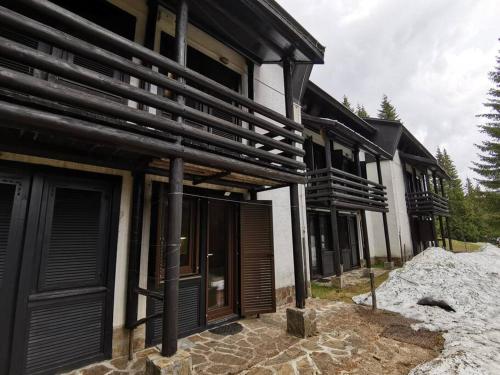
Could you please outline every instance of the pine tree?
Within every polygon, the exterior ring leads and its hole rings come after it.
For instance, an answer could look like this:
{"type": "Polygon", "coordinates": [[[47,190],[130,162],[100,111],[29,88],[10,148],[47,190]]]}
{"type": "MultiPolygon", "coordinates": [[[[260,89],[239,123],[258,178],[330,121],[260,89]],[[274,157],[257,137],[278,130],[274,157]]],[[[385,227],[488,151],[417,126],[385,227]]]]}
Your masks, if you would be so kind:
{"type": "Polygon", "coordinates": [[[351,105],[349,101],[347,96],[345,95],[343,96],[343,100],[342,104],[348,109],[352,112],[354,112],[354,110],[351,105]]]}
{"type": "Polygon", "coordinates": [[[361,118],[368,118],[369,116],[364,106],[362,105],[357,104],[356,115],[361,118]]]}
{"type": "Polygon", "coordinates": [[[483,118],[487,121],[479,127],[481,132],[487,135],[488,139],[482,142],[482,144],[475,146],[480,150],[479,161],[474,163],[475,167],[471,168],[482,177],[478,182],[491,191],[498,193],[500,192],[500,55],[496,57],[497,64],[496,69],[488,74],[494,85],[488,92],[488,96],[487,103],[483,104],[490,112],[478,116],[483,118]]]}
{"type": "Polygon", "coordinates": [[[400,119],[397,113],[395,108],[390,102],[387,96],[387,95],[384,94],[382,99],[381,106],[378,112],[378,118],[381,119],[399,121],[400,119]]]}
{"type": "Polygon", "coordinates": [[[466,216],[465,197],[461,181],[454,163],[444,148],[442,152],[438,149],[436,154],[436,158],[439,164],[444,170],[450,178],[449,180],[445,180],[445,189],[448,195],[450,215],[450,223],[451,237],[455,239],[465,240],[467,233],[467,227],[465,218],[466,216]]]}

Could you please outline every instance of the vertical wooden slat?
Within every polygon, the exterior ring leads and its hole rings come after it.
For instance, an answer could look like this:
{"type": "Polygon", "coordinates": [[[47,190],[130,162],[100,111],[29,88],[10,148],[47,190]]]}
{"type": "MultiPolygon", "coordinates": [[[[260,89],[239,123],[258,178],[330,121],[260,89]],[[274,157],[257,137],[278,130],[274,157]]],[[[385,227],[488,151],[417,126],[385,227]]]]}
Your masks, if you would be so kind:
{"type": "Polygon", "coordinates": [[[276,312],[274,262],[273,232],[272,219],[272,203],[269,201],[254,201],[246,204],[242,204],[240,212],[241,260],[241,312],[243,316],[263,313],[276,312]]]}

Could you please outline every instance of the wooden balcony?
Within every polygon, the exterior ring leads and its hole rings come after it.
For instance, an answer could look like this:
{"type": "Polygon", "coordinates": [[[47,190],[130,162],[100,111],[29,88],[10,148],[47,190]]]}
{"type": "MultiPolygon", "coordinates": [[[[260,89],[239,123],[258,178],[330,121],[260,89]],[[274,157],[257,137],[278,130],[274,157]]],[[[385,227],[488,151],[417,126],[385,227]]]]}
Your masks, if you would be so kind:
{"type": "Polygon", "coordinates": [[[308,204],[328,206],[333,205],[339,208],[352,209],[359,209],[371,211],[384,212],[388,212],[385,186],[352,174],[333,168],[325,168],[308,172],[307,175],[306,200],[308,204]]]}
{"type": "Polygon", "coordinates": [[[442,196],[430,191],[425,191],[421,192],[416,192],[406,193],[406,200],[408,213],[415,215],[428,215],[449,216],[449,210],[448,199],[442,196]]]}
{"type": "Polygon", "coordinates": [[[0,68],[0,113],[3,127],[37,132],[61,139],[70,138],[89,145],[89,149],[104,146],[136,153],[152,160],[163,160],[170,157],[182,157],[189,163],[213,168],[220,179],[231,180],[231,173],[261,178],[255,185],[303,183],[305,179],[305,164],[296,159],[304,155],[301,145],[305,139],[302,135],[303,126],[266,107],[176,62],[49,3],[26,1],[28,5],[57,21],[51,23],[55,28],[39,22],[4,7],[0,7],[0,25],[35,43],[25,43],[4,33],[0,37],[0,57],[11,69],[0,68]],[[189,106],[177,100],[178,95],[213,108],[208,113],[189,106]],[[65,53],[50,53],[55,50],[65,53]]]}

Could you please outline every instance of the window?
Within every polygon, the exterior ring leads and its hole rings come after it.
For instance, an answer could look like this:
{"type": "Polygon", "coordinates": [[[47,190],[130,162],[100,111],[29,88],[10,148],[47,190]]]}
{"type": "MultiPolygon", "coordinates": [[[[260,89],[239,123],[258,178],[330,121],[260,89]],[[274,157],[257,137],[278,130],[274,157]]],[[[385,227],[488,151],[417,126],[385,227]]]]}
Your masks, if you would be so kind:
{"type": "MultiPolygon", "coordinates": [[[[164,269],[164,259],[167,241],[166,243],[168,228],[168,184],[154,181],[153,185],[151,215],[150,257],[149,270],[149,275],[150,281],[154,283],[155,287],[159,287],[163,281],[165,276],[164,269]]],[[[199,254],[198,250],[199,246],[199,201],[196,197],[183,196],[180,256],[180,272],[181,276],[193,275],[199,273],[199,254]]]]}
{"type": "Polygon", "coordinates": [[[193,274],[198,272],[197,251],[197,237],[196,233],[197,211],[197,201],[191,197],[184,197],[183,201],[183,205],[181,237],[180,256],[180,270],[181,274],[193,274]]]}

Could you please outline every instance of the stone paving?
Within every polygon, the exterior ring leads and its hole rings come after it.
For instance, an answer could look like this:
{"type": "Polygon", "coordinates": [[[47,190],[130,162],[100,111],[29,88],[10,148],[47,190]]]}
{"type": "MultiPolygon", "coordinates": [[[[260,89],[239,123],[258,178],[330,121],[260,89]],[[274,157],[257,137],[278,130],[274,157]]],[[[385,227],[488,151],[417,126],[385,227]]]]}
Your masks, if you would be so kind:
{"type": "MultiPolygon", "coordinates": [[[[285,309],[280,309],[276,314],[265,314],[259,318],[245,319],[235,323],[243,325],[241,332],[230,335],[216,334],[208,331],[180,340],[179,347],[191,353],[194,374],[239,374],[256,375],[281,374],[405,374],[418,364],[436,357],[439,352],[441,343],[439,334],[426,332],[416,333],[409,328],[411,321],[396,314],[381,312],[372,313],[369,309],[355,305],[316,299],[308,299],[308,306],[317,310],[319,335],[304,339],[288,336],[285,331],[285,309]]],[[[108,361],[73,372],[72,375],[144,374],[144,357],[158,349],[151,348],[136,354],[134,360],[129,362],[124,358],[108,361]]]]}

